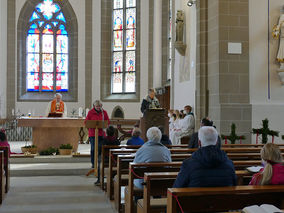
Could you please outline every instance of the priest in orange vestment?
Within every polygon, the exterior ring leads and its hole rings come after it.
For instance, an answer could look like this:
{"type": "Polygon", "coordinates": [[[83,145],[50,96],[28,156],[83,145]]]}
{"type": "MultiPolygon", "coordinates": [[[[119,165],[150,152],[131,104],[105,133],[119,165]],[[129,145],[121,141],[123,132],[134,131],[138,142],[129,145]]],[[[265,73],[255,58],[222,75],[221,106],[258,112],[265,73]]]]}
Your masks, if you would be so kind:
{"type": "Polygon", "coordinates": [[[62,100],[62,95],[60,93],[56,93],[54,99],[50,102],[49,102],[46,113],[48,115],[50,113],[62,113],[63,115],[63,117],[67,117],[67,109],[66,105],[62,100]]]}

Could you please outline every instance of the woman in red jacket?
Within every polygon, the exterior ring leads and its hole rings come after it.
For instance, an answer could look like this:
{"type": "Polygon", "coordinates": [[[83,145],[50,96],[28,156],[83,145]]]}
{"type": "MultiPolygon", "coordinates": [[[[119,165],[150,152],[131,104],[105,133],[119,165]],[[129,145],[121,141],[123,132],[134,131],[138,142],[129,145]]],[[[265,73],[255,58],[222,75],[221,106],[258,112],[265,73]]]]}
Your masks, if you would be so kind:
{"type": "Polygon", "coordinates": [[[270,185],[268,184],[277,185],[284,184],[284,168],[282,155],[280,150],[278,146],[274,144],[270,143],[266,143],[268,144],[265,144],[261,151],[261,155],[262,161],[264,165],[264,168],[254,175],[253,175],[252,179],[249,184],[252,185],[270,185]]]}
{"type": "MultiPolygon", "coordinates": [[[[87,116],[85,122],[88,120],[99,120],[108,122],[108,126],[109,124],[109,118],[107,113],[102,107],[102,103],[98,100],[96,100],[93,104],[93,108],[89,111],[87,116]]],[[[98,179],[96,183],[97,184],[99,184],[100,180],[99,181],[100,173],[100,163],[101,157],[100,155],[105,133],[103,129],[99,129],[98,132],[98,154],[99,152],[98,161],[98,179]]],[[[95,134],[95,130],[94,128],[90,128],[88,131],[89,139],[91,146],[91,152],[90,150],[91,158],[92,168],[94,168],[94,150],[95,134]]]]}

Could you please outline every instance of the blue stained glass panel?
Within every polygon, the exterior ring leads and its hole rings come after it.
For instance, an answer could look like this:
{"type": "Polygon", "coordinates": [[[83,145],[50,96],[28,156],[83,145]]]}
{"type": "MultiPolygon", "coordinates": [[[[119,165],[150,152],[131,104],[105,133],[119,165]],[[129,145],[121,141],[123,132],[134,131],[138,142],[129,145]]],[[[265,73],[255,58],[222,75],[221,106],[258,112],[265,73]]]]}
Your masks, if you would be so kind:
{"type": "Polygon", "coordinates": [[[136,39],[135,30],[126,30],[126,50],[135,50],[136,46],[136,39]]]}
{"type": "Polygon", "coordinates": [[[53,34],[52,28],[51,25],[48,24],[44,27],[43,34],[53,34]]]}
{"type": "Polygon", "coordinates": [[[113,8],[115,9],[119,9],[123,8],[123,0],[114,0],[113,3],[114,3],[113,8]]]}
{"type": "Polygon", "coordinates": [[[27,54],[27,72],[39,72],[39,54],[34,54],[31,53],[27,54]]]}
{"type": "Polygon", "coordinates": [[[68,73],[57,73],[56,76],[56,91],[68,91],[68,73]]]}
{"type": "Polygon", "coordinates": [[[39,91],[39,74],[37,73],[27,73],[27,77],[26,78],[27,82],[26,86],[27,84],[27,91],[39,91]]]}
{"type": "Polygon", "coordinates": [[[126,73],[125,80],[125,92],[135,92],[135,73],[133,72],[129,73],[126,73]]]}
{"type": "Polygon", "coordinates": [[[123,53],[121,52],[114,52],[113,55],[113,72],[123,72],[123,53]]]}
{"type": "Polygon", "coordinates": [[[56,26],[58,25],[58,22],[52,22],[53,25],[56,26]]]}
{"type": "Polygon", "coordinates": [[[53,91],[53,73],[43,73],[42,76],[42,91],[53,91]]]}
{"type": "Polygon", "coordinates": [[[42,72],[47,72],[52,73],[53,71],[53,63],[54,57],[53,59],[53,54],[42,54],[42,72]]]}
{"type": "Polygon", "coordinates": [[[120,31],[114,31],[113,40],[113,50],[116,51],[121,51],[123,47],[123,34],[122,30],[118,30],[120,31]]]}
{"type": "Polygon", "coordinates": [[[68,53],[68,36],[66,35],[57,35],[57,53],[68,53]]]}
{"type": "Polygon", "coordinates": [[[38,53],[39,51],[39,34],[28,34],[27,41],[27,49],[29,53],[38,53]]]}
{"type": "Polygon", "coordinates": [[[54,4],[53,1],[54,0],[44,0],[43,3],[41,3],[36,6],[36,10],[41,13],[42,13],[45,19],[50,20],[53,16],[53,14],[58,12],[60,9],[59,5],[58,4],[54,4]]]}
{"type": "Polygon", "coordinates": [[[66,54],[57,54],[56,59],[56,72],[68,72],[68,55],[66,54]]]}
{"type": "Polygon", "coordinates": [[[112,78],[112,92],[115,93],[121,93],[122,91],[122,73],[113,73],[112,78]]]}
{"type": "Polygon", "coordinates": [[[40,26],[41,28],[44,23],[44,21],[38,21],[39,26],[40,26]]]}
{"type": "Polygon", "coordinates": [[[48,34],[46,35],[42,35],[42,52],[45,53],[53,53],[54,49],[53,50],[54,44],[54,40],[52,39],[54,39],[53,35],[48,35],[48,34]]]}
{"type": "Polygon", "coordinates": [[[60,12],[58,16],[55,18],[62,21],[66,23],[66,20],[62,12],[60,12]]]}
{"type": "Polygon", "coordinates": [[[113,13],[113,29],[115,30],[119,30],[123,29],[123,10],[115,10],[113,13]]]}
{"type": "Polygon", "coordinates": [[[58,29],[57,34],[67,35],[68,34],[64,25],[60,25],[59,27],[59,31],[58,29]]]}
{"type": "Polygon", "coordinates": [[[126,54],[126,60],[125,58],[126,62],[126,71],[131,72],[131,71],[135,71],[135,51],[127,51],[126,54]]]}
{"type": "Polygon", "coordinates": [[[126,27],[127,29],[131,29],[136,27],[136,9],[134,8],[130,8],[132,9],[127,9],[126,12],[126,27]]]}
{"type": "Polygon", "coordinates": [[[136,7],[136,0],[126,0],[126,7],[136,7]]]}
{"type": "Polygon", "coordinates": [[[40,16],[35,12],[33,12],[32,17],[31,15],[30,22],[31,22],[36,19],[40,19],[40,16]]]}

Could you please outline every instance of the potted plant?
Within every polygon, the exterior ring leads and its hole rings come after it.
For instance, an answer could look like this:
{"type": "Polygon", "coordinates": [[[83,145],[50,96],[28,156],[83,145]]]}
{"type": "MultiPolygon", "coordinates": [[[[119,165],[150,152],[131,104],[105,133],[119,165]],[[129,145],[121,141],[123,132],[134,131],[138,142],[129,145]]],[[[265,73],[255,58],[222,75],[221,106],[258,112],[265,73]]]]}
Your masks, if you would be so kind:
{"type": "Polygon", "coordinates": [[[27,153],[27,152],[32,154],[36,154],[37,152],[37,147],[34,145],[26,145],[23,147],[21,147],[21,149],[23,153],[27,153]]]}
{"type": "Polygon", "coordinates": [[[49,147],[48,149],[44,150],[43,150],[38,154],[43,155],[55,155],[59,153],[58,149],[53,147],[49,147]]]}
{"type": "Polygon", "coordinates": [[[59,148],[59,151],[60,155],[71,155],[72,153],[73,146],[69,144],[61,144],[59,148]]]}

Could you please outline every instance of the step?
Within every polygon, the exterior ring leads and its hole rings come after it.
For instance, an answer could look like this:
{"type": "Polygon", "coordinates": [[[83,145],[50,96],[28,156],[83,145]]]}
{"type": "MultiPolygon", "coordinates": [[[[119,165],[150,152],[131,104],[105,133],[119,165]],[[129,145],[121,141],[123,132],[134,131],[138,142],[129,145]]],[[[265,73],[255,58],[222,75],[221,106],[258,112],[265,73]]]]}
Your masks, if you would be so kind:
{"type": "Polygon", "coordinates": [[[38,163],[10,164],[10,173],[11,177],[16,177],[37,176],[59,176],[63,175],[67,176],[72,175],[84,175],[88,173],[91,169],[90,167],[90,163],[82,162],[80,163],[38,163]]]}
{"type": "Polygon", "coordinates": [[[10,160],[10,164],[21,164],[25,163],[29,164],[34,163],[77,163],[86,162],[84,163],[90,162],[90,157],[89,155],[75,156],[74,157],[70,155],[71,156],[64,155],[46,156],[42,156],[32,155],[26,156],[22,155],[19,155],[15,156],[11,156],[10,160]]]}

